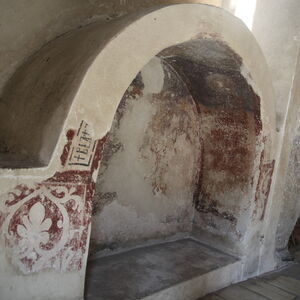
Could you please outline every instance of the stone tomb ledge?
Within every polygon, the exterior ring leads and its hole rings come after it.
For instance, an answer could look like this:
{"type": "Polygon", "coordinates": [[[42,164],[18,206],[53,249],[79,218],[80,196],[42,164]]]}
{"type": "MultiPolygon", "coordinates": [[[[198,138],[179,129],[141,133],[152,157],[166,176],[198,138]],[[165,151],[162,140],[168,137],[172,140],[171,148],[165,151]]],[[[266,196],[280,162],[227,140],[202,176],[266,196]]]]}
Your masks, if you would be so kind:
{"type": "Polygon", "coordinates": [[[238,281],[241,268],[241,263],[238,259],[204,245],[190,238],[144,247],[138,248],[124,252],[95,259],[88,264],[87,271],[85,299],[89,300],[130,299],[145,299],[149,300],[156,299],[173,300],[196,299],[238,281]]]}

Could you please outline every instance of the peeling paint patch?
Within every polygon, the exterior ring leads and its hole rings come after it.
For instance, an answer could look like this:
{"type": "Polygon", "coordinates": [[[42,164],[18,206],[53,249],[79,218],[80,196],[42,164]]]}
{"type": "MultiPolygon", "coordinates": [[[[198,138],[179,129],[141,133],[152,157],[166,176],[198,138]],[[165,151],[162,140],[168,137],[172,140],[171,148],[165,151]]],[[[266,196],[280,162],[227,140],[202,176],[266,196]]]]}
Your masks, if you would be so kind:
{"type": "Polygon", "coordinates": [[[75,135],[75,130],[69,129],[66,135],[67,139],[67,142],[65,146],[64,147],[62,155],[60,157],[61,162],[62,166],[66,166],[65,165],[67,161],[70,150],[70,149],[72,142],[73,139],[75,135]]]}
{"type": "Polygon", "coordinates": [[[17,267],[22,273],[27,274],[40,271],[46,268],[50,268],[61,271],[73,271],[80,270],[85,247],[82,242],[87,228],[87,223],[83,222],[85,190],[84,185],[44,183],[34,185],[34,189],[22,187],[23,192],[20,193],[20,186],[17,186],[10,194],[13,198],[6,207],[6,211],[7,215],[1,227],[1,232],[4,237],[8,255],[11,257],[12,264],[17,267]]]}
{"type": "Polygon", "coordinates": [[[155,57],[155,65],[148,66],[138,74],[126,91],[117,110],[103,153],[103,157],[98,177],[96,191],[93,201],[93,222],[91,240],[91,249],[101,249],[106,245],[113,245],[117,247],[132,240],[143,241],[152,238],[160,238],[180,232],[191,230],[192,224],[192,199],[193,191],[197,178],[197,162],[200,151],[199,134],[199,121],[197,108],[184,83],[168,63],[155,57]],[[156,74],[162,70],[164,74],[156,74]],[[154,80],[159,75],[159,80],[154,80]]]}
{"type": "Polygon", "coordinates": [[[268,162],[264,161],[264,150],[261,155],[260,166],[260,170],[259,177],[256,189],[255,200],[255,209],[253,215],[254,218],[258,218],[259,220],[263,220],[265,213],[266,208],[271,185],[272,181],[272,177],[274,169],[275,161],[273,160],[268,162]]]}

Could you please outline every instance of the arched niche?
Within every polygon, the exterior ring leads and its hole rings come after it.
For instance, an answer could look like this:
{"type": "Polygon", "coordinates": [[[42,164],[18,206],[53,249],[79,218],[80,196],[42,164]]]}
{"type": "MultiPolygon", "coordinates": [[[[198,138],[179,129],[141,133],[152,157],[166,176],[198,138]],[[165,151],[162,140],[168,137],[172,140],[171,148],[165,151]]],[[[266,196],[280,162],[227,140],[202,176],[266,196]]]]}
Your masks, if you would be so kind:
{"type": "MultiPolygon", "coordinates": [[[[259,267],[251,258],[257,261],[258,253],[253,251],[250,256],[245,247],[251,247],[248,239],[258,232],[258,227],[254,230],[250,229],[251,225],[257,226],[265,217],[266,201],[274,163],[265,161],[265,149],[263,139],[260,106],[261,101],[251,85],[250,74],[242,64],[242,59],[225,43],[217,38],[211,39],[202,37],[163,49],[145,65],[130,84],[119,103],[111,128],[108,134],[96,184],[96,191],[93,200],[93,210],[90,254],[93,258],[88,266],[88,274],[86,282],[87,295],[98,286],[100,295],[110,298],[112,294],[107,290],[101,292],[101,287],[108,285],[101,272],[96,277],[97,272],[93,270],[93,264],[101,269],[101,260],[96,262],[92,260],[102,255],[113,254],[125,249],[189,237],[239,257],[249,255],[250,267],[246,264],[244,276],[248,276],[259,267]]],[[[110,256],[110,260],[116,259],[120,263],[118,256],[110,256]]],[[[121,287],[119,293],[125,296],[121,287]]],[[[153,264],[154,271],[159,267],[153,264]]]]}
{"type": "MultiPolygon", "coordinates": [[[[68,272],[68,282],[72,281],[77,288],[73,291],[73,297],[82,295],[91,224],[91,198],[93,194],[101,157],[101,150],[111,127],[122,97],[136,76],[151,59],[156,56],[167,64],[183,79],[200,115],[202,135],[201,148],[206,147],[200,165],[206,172],[199,172],[197,189],[193,195],[192,203],[199,214],[199,228],[218,237],[216,246],[224,250],[232,249],[234,253],[242,254],[246,264],[255,266],[252,262],[258,263],[260,242],[258,235],[264,223],[264,216],[271,213],[268,201],[276,148],[274,110],[272,84],[264,58],[253,36],[240,21],[221,9],[203,5],[176,5],[158,8],[127,16],[108,23],[95,23],[60,37],[44,47],[35,54],[17,71],[8,84],[1,98],[0,120],[3,166],[10,169],[1,169],[1,175],[7,184],[7,189],[22,182],[61,185],[71,184],[85,190],[81,199],[86,205],[86,209],[81,211],[85,234],[79,254],[81,260],[77,272],[68,272]],[[83,132],[83,137],[88,136],[93,145],[83,163],[74,163],[71,149],[79,148],[78,134],[83,132]],[[223,220],[218,228],[214,226],[215,220],[223,220]],[[210,223],[201,223],[208,214],[210,223]],[[237,209],[231,214],[227,214],[233,207],[237,209]],[[244,154],[248,160],[241,160],[244,154]],[[238,201],[240,196],[246,201],[238,201]],[[228,188],[222,191],[222,185],[228,188]],[[234,154],[230,160],[231,150],[234,154]],[[237,249],[231,247],[238,244],[237,249]]],[[[67,267],[58,275],[56,266],[49,258],[44,277],[63,281],[67,267]]],[[[28,298],[35,294],[34,277],[25,277],[29,291],[28,298]]],[[[16,275],[12,270],[10,283],[18,290],[16,275]]],[[[47,290],[59,295],[59,289],[54,285],[47,290]]],[[[239,272],[254,272],[245,268],[239,272]]],[[[69,227],[75,226],[70,219],[69,227]]],[[[56,254],[62,253],[63,245],[56,254]]],[[[6,252],[14,251],[9,248],[6,252]]]]}
{"type": "Polygon", "coordinates": [[[205,235],[205,242],[211,245],[219,245],[222,249],[235,254],[239,252],[254,205],[254,197],[257,179],[256,170],[259,166],[262,152],[262,127],[260,111],[260,99],[249,82],[241,58],[219,39],[198,38],[193,40],[166,48],[155,56],[138,74],[128,88],[119,105],[107,139],[96,185],[96,194],[93,201],[94,215],[92,226],[92,234],[93,248],[117,248],[151,239],[155,240],[177,234],[193,234],[201,239],[205,235]]]}

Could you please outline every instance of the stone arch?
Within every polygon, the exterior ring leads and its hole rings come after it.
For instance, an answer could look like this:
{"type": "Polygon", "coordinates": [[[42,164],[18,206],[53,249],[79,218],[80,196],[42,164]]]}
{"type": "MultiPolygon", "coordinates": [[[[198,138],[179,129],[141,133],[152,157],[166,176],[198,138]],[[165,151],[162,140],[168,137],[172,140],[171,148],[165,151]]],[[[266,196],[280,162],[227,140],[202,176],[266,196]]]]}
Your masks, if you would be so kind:
{"type": "MultiPolygon", "coordinates": [[[[251,73],[252,79],[262,99],[261,104],[261,113],[264,130],[274,135],[272,128],[275,122],[273,116],[274,106],[272,102],[272,86],[266,71],[267,67],[260,50],[248,29],[237,19],[220,9],[208,6],[187,4],[171,6],[137,15],[131,15],[108,24],[96,23],[74,32],[65,35],[48,44],[30,58],[14,75],[4,90],[1,101],[1,130],[2,152],[25,158],[24,166],[30,167],[47,165],[51,159],[55,146],[59,146],[64,138],[62,133],[59,144],[57,142],[63,125],[74,121],[73,112],[77,107],[81,107],[82,117],[89,111],[99,110],[100,116],[96,116],[98,132],[94,135],[103,136],[108,130],[119,100],[134,77],[147,61],[165,48],[199,37],[214,39],[215,37],[227,43],[229,47],[242,58],[244,64],[251,73]],[[176,14],[184,10],[190,20],[176,18],[176,14]],[[174,35],[169,33],[176,30],[174,35]],[[107,80],[108,76],[114,80],[107,80]]],[[[77,119],[80,117],[77,111],[77,119]]],[[[15,163],[12,167],[18,167],[15,163]]]]}

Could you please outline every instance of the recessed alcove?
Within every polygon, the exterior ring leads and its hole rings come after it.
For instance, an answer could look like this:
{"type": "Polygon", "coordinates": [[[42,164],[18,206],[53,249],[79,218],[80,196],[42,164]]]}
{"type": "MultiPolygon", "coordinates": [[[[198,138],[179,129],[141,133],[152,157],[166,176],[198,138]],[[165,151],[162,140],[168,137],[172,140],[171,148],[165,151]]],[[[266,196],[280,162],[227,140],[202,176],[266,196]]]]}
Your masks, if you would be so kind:
{"type": "MultiPolygon", "coordinates": [[[[184,253],[185,244],[196,243],[191,246],[197,253],[197,247],[204,247],[206,256],[199,249],[199,257],[206,261],[213,261],[221,255],[228,258],[228,264],[220,266],[221,274],[238,261],[238,257],[243,255],[243,241],[251,216],[254,174],[255,165],[259,162],[261,148],[256,148],[262,127],[260,117],[260,100],[250,84],[251,76],[243,65],[242,59],[225,44],[217,39],[207,38],[201,38],[170,47],[157,54],[137,75],[128,88],[119,104],[105,146],[93,200],[92,230],[86,287],[88,300],[95,291],[95,285],[99,286],[99,299],[107,299],[107,281],[101,283],[101,274],[96,272],[93,266],[97,266],[97,270],[108,270],[107,261],[123,261],[132,256],[132,249],[139,248],[145,261],[153,254],[151,249],[176,248],[176,243],[180,243],[181,253],[180,265],[187,263],[184,253]]],[[[182,268],[174,265],[178,270],[177,278],[166,282],[159,288],[163,290],[184,281],[215,271],[218,267],[208,268],[206,272],[200,271],[187,278],[179,272],[182,268]]],[[[163,266],[156,261],[152,264],[153,272],[160,272],[163,266]]],[[[118,297],[125,297],[127,293],[134,294],[135,286],[129,291],[118,291],[118,297]]],[[[159,291],[148,289],[143,298],[159,291]]],[[[129,275],[127,285],[133,278],[129,275]]],[[[114,291],[110,288],[112,299],[114,291]]]]}

